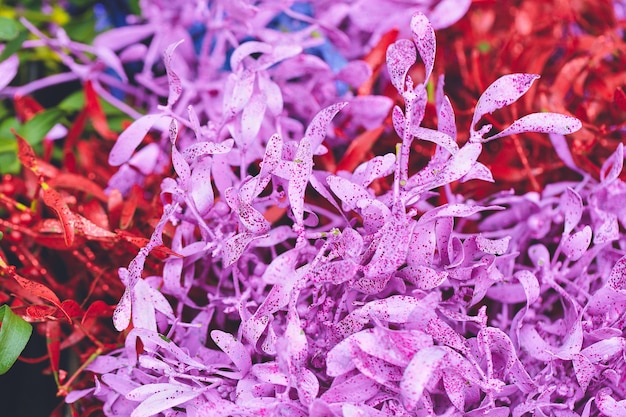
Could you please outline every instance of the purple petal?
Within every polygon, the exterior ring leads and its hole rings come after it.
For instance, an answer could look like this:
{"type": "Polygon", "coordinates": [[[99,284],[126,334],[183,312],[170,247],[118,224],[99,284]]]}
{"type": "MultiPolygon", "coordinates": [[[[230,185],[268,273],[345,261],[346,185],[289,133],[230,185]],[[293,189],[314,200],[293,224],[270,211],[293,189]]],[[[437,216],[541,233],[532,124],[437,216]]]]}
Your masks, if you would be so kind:
{"type": "Polygon", "coordinates": [[[606,159],[602,166],[600,174],[603,184],[608,184],[618,178],[622,170],[624,161],[624,157],[623,144],[619,143],[616,150],[610,157],[606,159]]]}
{"type": "Polygon", "coordinates": [[[576,191],[569,187],[568,187],[561,197],[560,208],[564,215],[564,235],[569,235],[573,229],[577,226],[582,216],[583,210],[583,206],[582,199],[576,191]]]}
{"type": "MultiPolygon", "coordinates": [[[[95,47],[95,54],[109,67],[120,77],[123,82],[129,82],[125,72],[119,57],[108,48],[102,47],[95,47]]],[[[1,82],[0,84],[0,90],[1,88],[1,82]]]]}
{"type": "Polygon", "coordinates": [[[261,167],[259,175],[259,178],[263,178],[268,176],[278,165],[281,160],[282,156],[283,143],[280,135],[275,134],[270,137],[265,147],[265,153],[263,159],[261,163],[261,167]]]}
{"type": "Polygon", "coordinates": [[[495,181],[489,168],[480,162],[476,162],[471,168],[469,172],[462,177],[459,181],[463,183],[473,179],[494,183],[495,181]]]}
{"type": "Polygon", "coordinates": [[[413,266],[432,266],[436,245],[435,226],[433,222],[428,224],[420,225],[416,226],[412,235],[407,256],[407,264],[413,266]]]}
{"type": "Polygon", "coordinates": [[[500,206],[484,206],[460,204],[446,204],[431,210],[421,217],[418,221],[418,225],[424,225],[429,222],[437,219],[449,217],[468,217],[482,211],[495,210],[501,210],[504,208],[500,206]]]}
{"type": "Polygon", "coordinates": [[[288,360],[292,370],[303,367],[305,366],[308,354],[308,346],[306,334],[304,332],[300,323],[300,319],[297,314],[291,308],[287,316],[287,323],[285,331],[285,339],[287,342],[288,360]]]}
{"type": "Polygon", "coordinates": [[[329,403],[339,403],[348,402],[361,403],[371,398],[378,393],[380,389],[377,383],[370,378],[362,374],[358,374],[340,383],[332,385],[327,391],[322,394],[320,398],[329,403]]]}
{"type": "Polygon", "coordinates": [[[271,53],[263,55],[255,61],[255,70],[265,70],[283,60],[296,56],[302,52],[302,47],[299,45],[291,44],[278,44],[273,46],[271,53]]]}
{"type": "Polygon", "coordinates": [[[132,320],[134,328],[141,328],[150,330],[156,333],[157,329],[156,322],[155,306],[153,303],[153,298],[150,290],[152,289],[148,283],[144,280],[138,280],[131,292],[132,296],[132,320]]]}
{"type": "Polygon", "coordinates": [[[479,250],[489,254],[498,255],[496,256],[503,255],[507,251],[511,237],[509,236],[499,239],[494,240],[485,238],[481,235],[476,236],[476,244],[479,250]]]}
{"type": "Polygon", "coordinates": [[[172,56],[177,46],[181,44],[184,40],[180,40],[177,42],[173,43],[167,47],[163,53],[163,58],[168,78],[169,91],[167,103],[167,106],[170,107],[174,105],[180,96],[182,92],[182,86],[180,78],[172,69],[172,56]]]}
{"type": "Polygon", "coordinates": [[[403,112],[399,106],[395,105],[392,112],[392,122],[395,130],[399,137],[402,138],[404,137],[406,119],[403,112]]]}
{"type": "Polygon", "coordinates": [[[302,368],[296,373],[297,381],[297,390],[300,402],[304,405],[308,406],[313,402],[318,395],[320,386],[319,385],[319,381],[313,372],[306,368],[302,368]]]}
{"type": "Polygon", "coordinates": [[[214,194],[211,182],[211,176],[212,158],[204,158],[197,163],[191,172],[190,185],[190,195],[196,208],[201,216],[205,216],[213,206],[214,202],[214,194]]]}
{"type": "Polygon", "coordinates": [[[17,73],[19,65],[19,60],[16,54],[14,54],[2,62],[0,62],[0,90],[4,89],[13,80],[17,73]]]}
{"type": "Polygon", "coordinates": [[[259,211],[252,207],[252,205],[242,202],[239,206],[239,217],[244,226],[251,232],[255,234],[263,234],[267,233],[271,229],[271,225],[259,211]]]}
{"type": "Polygon", "coordinates": [[[386,384],[386,383],[399,381],[403,378],[402,368],[391,364],[383,359],[371,356],[356,348],[353,352],[353,360],[357,369],[362,373],[380,384],[386,384]]]}
{"type": "Polygon", "coordinates": [[[341,260],[323,264],[311,271],[312,277],[312,282],[321,283],[329,282],[335,284],[339,284],[351,280],[359,269],[359,265],[350,260],[341,260]]]}
{"type": "Polygon", "coordinates": [[[335,377],[345,374],[355,368],[355,365],[353,361],[353,346],[352,348],[353,339],[348,338],[335,345],[328,353],[326,359],[326,372],[328,376],[335,377]]]}
{"type": "Polygon", "coordinates": [[[596,401],[596,405],[602,414],[608,417],[626,417],[626,400],[616,401],[610,394],[610,388],[606,388],[597,393],[595,397],[596,401]]]}
{"type": "Polygon", "coordinates": [[[249,100],[253,93],[256,76],[254,72],[246,70],[238,74],[230,74],[224,94],[224,113],[227,118],[233,116],[241,111],[249,100]]]}
{"type": "Polygon", "coordinates": [[[467,383],[465,379],[455,371],[445,370],[443,372],[443,385],[447,395],[452,403],[459,411],[463,412],[465,403],[465,389],[467,389],[467,383]]]}
{"type": "Polygon", "coordinates": [[[476,131],[476,125],[482,116],[493,112],[498,109],[506,106],[514,102],[525,93],[539,76],[534,74],[510,74],[501,77],[489,86],[480,97],[476,105],[473,118],[471,125],[471,129],[476,131]]]}
{"type": "Polygon", "coordinates": [[[273,116],[277,116],[281,114],[283,110],[284,103],[282,93],[280,87],[273,81],[269,77],[264,74],[259,74],[258,78],[259,88],[264,94],[266,98],[267,107],[273,116]]]}
{"type": "Polygon", "coordinates": [[[428,382],[438,368],[443,359],[446,355],[446,351],[439,347],[429,347],[418,352],[413,358],[405,370],[403,377],[400,383],[400,387],[406,408],[412,410],[417,406],[422,397],[423,392],[428,382]]]}
{"type": "Polygon", "coordinates": [[[559,157],[565,164],[569,168],[575,171],[584,175],[586,173],[578,167],[574,161],[572,156],[565,136],[551,133],[549,136],[553,147],[559,157]]]}
{"type": "Polygon", "coordinates": [[[113,322],[116,329],[121,332],[129,326],[131,317],[131,297],[129,289],[127,288],[124,293],[122,297],[118,303],[113,314],[113,322]]]}
{"type": "Polygon", "coordinates": [[[143,140],[147,133],[162,115],[158,114],[150,114],[141,117],[133,122],[126,130],[120,134],[109,155],[108,163],[114,166],[118,166],[129,160],[135,150],[143,140]]]}
{"type": "Polygon", "coordinates": [[[363,306],[358,314],[371,317],[381,320],[394,323],[406,323],[419,302],[415,297],[411,296],[394,295],[383,299],[372,301],[363,306]]]}
{"type": "Polygon", "coordinates": [[[373,198],[365,188],[347,179],[332,175],[326,178],[332,192],[339,197],[345,205],[348,210],[354,210],[364,202],[369,202],[373,200],[373,198]]]}
{"type": "Polygon", "coordinates": [[[100,34],[94,38],[93,43],[96,47],[101,46],[116,51],[138,42],[146,38],[154,33],[156,28],[153,24],[147,24],[145,25],[133,25],[112,29],[100,34]]]}
{"type": "Polygon", "coordinates": [[[450,101],[448,97],[444,96],[442,101],[441,106],[438,112],[438,131],[443,133],[456,140],[457,132],[455,121],[455,115],[450,101]]]}
{"type": "Polygon", "coordinates": [[[591,242],[592,235],[592,231],[590,226],[585,226],[582,230],[573,234],[565,239],[562,246],[563,253],[570,259],[575,261],[579,259],[585,252],[588,248],[591,242]]]}
{"type": "Polygon", "coordinates": [[[253,54],[268,54],[272,52],[272,46],[266,43],[262,42],[253,41],[249,41],[242,44],[235,49],[231,56],[230,61],[230,65],[233,71],[239,71],[243,61],[245,58],[253,54]]]}
{"type": "Polygon", "coordinates": [[[426,266],[414,266],[410,265],[402,269],[401,272],[403,277],[411,282],[418,288],[424,290],[430,290],[435,288],[442,284],[447,278],[449,274],[445,271],[437,271],[426,266]]]}
{"type": "Polygon", "coordinates": [[[304,197],[307,185],[312,174],[313,162],[312,148],[310,138],[305,135],[301,140],[295,155],[294,163],[291,170],[291,177],[288,184],[288,195],[295,221],[297,225],[302,226],[304,213],[304,197]]]}
{"type": "Polygon", "coordinates": [[[365,163],[357,167],[353,175],[353,181],[358,183],[364,187],[367,187],[372,182],[377,179],[382,178],[392,173],[394,169],[396,160],[396,155],[389,153],[382,156],[377,156],[365,163]]]}
{"type": "Polygon", "coordinates": [[[242,111],[241,122],[241,140],[244,147],[248,146],[254,140],[260,129],[264,118],[267,105],[264,95],[254,94],[250,99],[242,111]]]}
{"type": "Polygon", "coordinates": [[[430,21],[435,29],[441,29],[446,28],[452,25],[462,18],[467,12],[472,2],[471,0],[443,0],[438,2],[428,15],[430,21]]]}
{"type": "Polygon", "coordinates": [[[535,113],[527,115],[515,121],[512,125],[495,135],[484,139],[484,142],[510,135],[527,132],[551,133],[562,134],[570,134],[578,130],[582,127],[582,123],[576,118],[571,116],[555,113],[535,113]]]}
{"type": "Polygon", "coordinates": [[[245,338],[251,343],[255,345],[265,330],[269,321],[269,316],[253,316],[244,322],[243,327],[243,333],[245,338]]]}
{"type": "Polygon", "coordinates": [[[530,246],[528,250],[528,255],[535,267],[540,268],[540,269],[546,267],[550,264],[550,258],[551,260],[550,254],[548,250],[544,245],[540,244],[530,246]]]}
{"type": "Polygon", "coordinates": [[[181,187],[186,187],[188,181],[191,175],[191,170],[187,162],[181,153],[177,149],[175,144],[172,144],[171,156],[174,169],[180,180],[179,184],[185,184],[181,187]]]}
{"type": "Polygon", "coordinates": [[[626,289],[626,256],[624,256],[618,260],[612,268],[609,277],[608,281],[608,285],[612,288],[616,290],[622,290],[626,289]]]}
{"type": "Polygon", "coordinates": [[[182,154],[186,161],[190,164],[197,158],[206,155],[211,155],[226,154],[230,152],[234,145],[234,139],[228,139],[218,143],[212,142],[202,142],[194,143],[186,147],[182,152],[182,154]]]}
{"type": "Polygon", "coordinates": [[[240,258],[244,251],[251,241],[255,238],[254,234],[244,231],[233,236],[227,239],[224,244],[224,249],[223,254],[224,262],[225,266],[229,266],[236,262],[240,258]]]}
{"type": "Polygon", "coordinates": [[[609,361],[619,354],[623,352],[626,345],[625,339],[621,337],[612,337],[607,339],[601,340],[587,347],[580,352],[583,355],[593,363],[597,364],[609,361]]]}
{"type": "Polygon", "coordinates": [[[353,404],[349,402],[343,404],[341,408],[341,415],[344,417],[388,417],[389,414],[381,411],[373,407],[363,404],[353,404]]]}
{"type": "Polygon", "coordinates": [[[424,84],[428,82],[434,66],[436,47],[435,33],[427,17],[421,13],[417,13],[412,17],[410,26],[412,31],[413,39],[426,68],[424,84]]]}
{"type": "MultiPolygon", "coordinates": [[[[151,384],[154,385],[168,385],[170,388],[163,388],[146,399],[133,410],[130,417],[149,417],[173,407],[175,407],[200,395],[203,391],[199,390],[195,390],[192,386],[169,384],[151,384]]],[[[139,388],[150,387],[149,385],[139,388]]],[[[131,395],[132,392],[127,395],[131,395]]]]}
{"type": "Polygon", "coordinates": [[[160,146],[156,143],[150,143],[145,146],[133,155],[128,162],[128,164],[137,169],[144,175],[148,175],[153,172],[162,153],[160,146]]]}
{"type": "MultiPolygon", "coordinates": [[[[458,180],[468,173],[476,162],[476,161],[482,150],[482,145],[479,143],[470,143],[468,142],[454,155],[452,157],[440,171],[436,172],[432,182],[420,186],[419,189],[432,189],[452,182],[458,180]]],[[[412,177],[407,184],[407,188],[412,188],[415,182],[413,179],[417,177],[412,177]]]]}
{"type": "Polygon", "coordinates": [[[437,131],[430,129],[421,127],[417,126],[419,127],[414,128],[411,133],[419,139],[426,140],[434,143],[440,146],[448,151],[452,155],[456,154],[460,150],[454,138],[441,131],[437,131]]]}
{"type": "Polygon", "coordinates": [[[412,222],[408,224],[400,220],[388,222],[382,227],[382,237],[371,260],[363,269],[364,274],[366,279],[379,279],[387,276],[397,270],[401,265],[405,263],[408,249],[406,242],[410,241],[412,232],[415,222],[412,222]]]}
{"type": "Polygon", "coordinates": [[[410,67],[415,63],[417,58],[415,46],[410,40],[404,39],[400,39],[389,46],[386,53],[386,58],[387,68],[393,85],[401,93],[405,91],[406,85],[405,80],[410,67]]]}
{"type": "Polygon", "coordinates": [[[147,54],[148,48],[146,45],[140,43],[131,45],[124,49],[119,53],[119,58],[122,63],[129,63],[135,61],[142,61],[147,54]]]}
{"type": "Polygon", "coordinates": [[[343,109],[348,103],[346,102],[338,102],[323,109],[317,113],[306,129],[304,137],[309,138],[311,149],[314,153],[322,143],[326,136],[326,132],[329,126],[331,121],[339,111],[343,109]]]}
{"type": "Polygon", "coordinates": [[[225,352],[235,365],[242,373],[245,376],[252,367],[252,363],[250,354],[244,345],[230,334],[219,330],[213,330],[211,333],[211,337],[221,350],[225,352]]]}
{"type": "Polygon", "coordinates": [[[355,61],[350,61],[347,65],[340,69],[336,76],[337,80],[345,82],[349,85],[354,88],[360,87],[363,83],[369,79],[372,74],[372,68],[364,61],[357,60],[355,61]]]}

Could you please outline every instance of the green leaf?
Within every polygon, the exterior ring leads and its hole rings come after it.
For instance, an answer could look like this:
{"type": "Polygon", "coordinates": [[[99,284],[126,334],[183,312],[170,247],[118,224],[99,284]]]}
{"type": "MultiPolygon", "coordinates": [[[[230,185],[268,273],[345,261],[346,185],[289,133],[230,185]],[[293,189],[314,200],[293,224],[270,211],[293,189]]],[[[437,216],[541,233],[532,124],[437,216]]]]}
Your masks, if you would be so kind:
{"type": "Polygon", "coordinates": [[[52,127],[58,123],[63,115],[61,110],[55,108],[53,109],[46,110],[37,114],[30,120],[25,123],[20,130],[20,135],[24,137],[31,145],[35,145],[41,143],[46,134],[52,129],[52,127]]]}
{"type": "Polygon", "coordinates": [[[13,39],[17,37],[19,33],[19,27],[17,23],[13,20],[5,17],[0,17],[0,40],[4,41],[8,41],[13,39]]]}
{"type": "Polygon", "coordinates": [[[6,42],[5,47],[0,55],[0,62],[3,61],[13,54],[17,52],[21,49],[23,42],[27,39],[29,32],[26,30],[22,30],[16,37],[6,42]]]}
{"type": "MultiPolygon", "coordinates": [[[[85,107],[85,98],[83,90],[79,90],[72,93],[62,100],[57,107],[67,113],[71,113],[79,111],[85,107]]],[[[98,96],[98,100],[105,115],[110,116],[123,116],[125,120],[129,120],[129,117],[123,112],[112,104],[98,96]]]]}
{"type": "Polygon", "coordinates": [[[4,154],[0,154],[0,175],[9,174],[18,174],[21,170],[21,165],[18,160],[16,154],[2,153],[4,154]]]}
{"type": "Polygon", "coordinates": [[[14,314],[8,305],[2,305],[0,308],[0,320],[1,324],[0,331],[0,375],[5,374],[13,365],[25,347],[29,339],[32,332],[32,325],[20,317],[14,314]]]}
{"type": "Polygon", "coordinates": [[[72,93],[65,98],[59,103],[57,107],[62,110],[68,113],[76,112],[82,110],[85,104],[84,94],[82,90],[79,90],[72,93]]]}

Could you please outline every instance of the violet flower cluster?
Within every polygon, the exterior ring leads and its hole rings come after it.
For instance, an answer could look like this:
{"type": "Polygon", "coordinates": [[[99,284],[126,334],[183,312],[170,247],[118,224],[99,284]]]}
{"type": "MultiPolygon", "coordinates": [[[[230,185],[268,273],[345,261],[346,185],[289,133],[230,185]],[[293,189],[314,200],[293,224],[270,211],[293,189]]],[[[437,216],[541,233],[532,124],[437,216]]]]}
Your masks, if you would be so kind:
{"type": "MultiPolygon", "coordinates": [[[[625,225],[626,186],[619,178],[624,158],[622,145],[605,164],[599,182],[583,173],[581,182],[551,184],[540,194],[503,193],[476,202],[450,192],[452,181],[493,181],[489,168],[477,161],[484,142],[523,132],[548,132],[563,161],[576,170],[562,135],[578,130],[582,124],[573,117],[551,113],[530,113],[496,134],[490,125],[481,125],[481,117],[514,102],[528,90],[538,75],[514,74],[497,79],[477,101],[469,138],[457,139],[454,113],[440,76],[434,95],[438,119],[437,130],[422,126],[436,51],[433,25],[426,16],[390,1],[310,2],[328,15],[300,13],[275,0],[253,6],[244,1],[186,2],[142,2],[145,22],[100,34],[92,50],[99,60],[73,69],[74,73],[107,85],[98,92],[137,119],[118,138],[108,161],[121,168],[108,185],[124,194],[171,163],[176,175],[162,181],[163,215],[148,244],[119,275],[126,288],[113,317],[117,330],[128,330],[124,347],[96,359],[88,368],[96,374],[94,388],[68,394],[68,403],[89,395],[103,401],[105,415],[163,416],[424,416],[429,415],[521,416],[527,413],[560,416],[626,416],[624,313],[626,298],[624,243],[619,229],[625,225]],[[349,134],[381,124],[390,110],[400,142],[395,152],[373,157],[351,172],[330,173],[314,165],[314,156],[340,151],[345,142],[331,133],[332,120],[339,117],[349,134]],[[411,39],[398,40],[386,50],[388,78],[404,101],[404,110],[382,96],[354,96],[353,91],[371,75],[368,65],[356,59],[372,33],[383,28],[365,19],[377,12],[406,17],[411,39]],[[167,224],[175,226],[171,248],[177,255],[165,259],[161,276],[144,276],[143,266],[150,251],[163,244],[163,231],[167,224]],[[427,167],[409,174],[410,149],[414,139],[436,143],[436,152],[427,167]],[[142,62],[133,85],[126,83],[123,62],[142,62]],[[206,32],[197,46],[187,28],[199,22],[206,32]],[[434,207],[431,196],[443,187],[449,203],[434,207]],[[416,82],[408,73],[421,59],[425,78],[416,82]],[[163,141],[140,146],[149,131],[162,132],[163,141]],[[372,184],[383,179],[393,184],[388,192],[375,192],[372,184]],[[321,57],[334,55],[344,61],[338,69],[321,57]],[[143,116],[126,103],[131,100],[151,112],[143,116]],[[335,29],[346,19],[353,22],[345,33],[335,29]],[[155,74],[162,50],[163,75],[155,74]],[[304,23],[281,32],[281,24],[304,23]],[[112,67],[119,80],[101,69],[112,67]]],[[[461,17],[446,12],[455,2],[438,2],[438,27],[461,17]]],[[[68,40],[56,48],[61,52],[79,48],[68,40]]]]}

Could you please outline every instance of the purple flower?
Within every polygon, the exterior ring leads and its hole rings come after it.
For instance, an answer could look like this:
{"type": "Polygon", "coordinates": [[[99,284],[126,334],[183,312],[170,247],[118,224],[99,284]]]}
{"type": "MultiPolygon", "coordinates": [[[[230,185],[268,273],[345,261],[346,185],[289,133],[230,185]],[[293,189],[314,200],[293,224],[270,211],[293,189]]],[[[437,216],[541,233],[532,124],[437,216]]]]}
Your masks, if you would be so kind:
{"type": "MultiPolygon", "coordinates": [[[[68,402],[87,395],[102,399],[106,415],[336,415],[522,415],[527,412],[560,415],[624,415],[624,325],[626,256],[619,231],[626,220],[621,209],[626,189],[619,177],[624,158],[622,145],[605,164],[599,182],[586,175],[579,183],[553,183],[542,192],[518,196],[505,192],[477,202],[450,194],[449,183],[474,179],[494,181],[487,167],[477,162],[484,142],[523,132],[549,132],[566,164],[573,164],[559,136],[579,130],[581,122],[569,116],[543,112],[524,116],[499,133],[480,123],[484,115],[513,103],[532,87],[536,74],[511,74],[494,81],[477,101],[469,138],[456,138],[455,116],[440,79],[436,90],[437,130],[421,126],[428,100],[426,89],[435,62],[435,27],[449,25],[459,14],[444,14],[454,2],[437,2],[434,25],[421,13],[406,15],[406,5],[390,1],[313,2],[313,15],[302,15],[279,2],[218,1],[211,4],[152,2],[143,4],[143,23],[105,32],[94,42],[98,58],[115,69],[115,61],[145,55],[134,86],[123,87],[130,101],[146,110],[119,137],[108,159],[121,169],[108,186],[124,192],[171,160],[174,172],[162,181],[163,215],[148,243],[119,275],[126,289],[113,317],[117,330],[129,329],[123,348],[96,359],[89,367],[97,376],[95,388],[69,395],[68,402]],[[395,152],[370,158],[353,172],[328,173],[315,164],[316,156],[337,151],[331,125],[347,114],[356,119],[346,133],[384,118],[392,105],[388,98],[361,98],[337,91],[336,80],[356,87],[370,75],[360,61],[350,61],[339,71],[306,50],[338,37],[358,45],[347,59],[361,55],[372,34],[386,29],[372,25],[371,12],[408,18],[411,40],[398,40],[387,50],[388,77],[405,104],[392,109],[393,126],[401,140],[395,152]],[[170,249],[183,256],[164,259],[161,276],[143,277],[143,265],[150,251],[163,244],[162,231],[168,222],[175,227],[170,249]],[[433,159],[420,172],[408,173],[412,141],[425,140],[437,145],[433,159]],[[269,24],[279,12],[308,23],[300,31],[281,33],[269,24]],[[206,28],[200,54],[195,53],[187,28],[200,22],[206,28]],[[451,202],[434,208],[430,197],[443,186],[451,202]],[[343,35],[332,27],[333,12],[352,23],[343,35]],[[419,56],[424,65],[425,80],[415,80],[409,75],[419,56]],[[372,182],[387,178],[394,184],[388,192],[375,193],[372,182]],[[150,131],[162,131],[162,140],[142,147],[143,137],[150,131]]],[[[68,61],[81,76],[99,67],[68,61]]],[[[67,43],[70,52],[83,47],[67,43]]]]}

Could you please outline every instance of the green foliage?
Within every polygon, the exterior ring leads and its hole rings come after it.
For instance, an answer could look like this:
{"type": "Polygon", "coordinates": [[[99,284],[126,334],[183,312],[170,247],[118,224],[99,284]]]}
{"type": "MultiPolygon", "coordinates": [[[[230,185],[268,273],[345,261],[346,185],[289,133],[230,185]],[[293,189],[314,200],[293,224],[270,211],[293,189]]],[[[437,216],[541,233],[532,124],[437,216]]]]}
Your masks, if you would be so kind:
{"type": "Polygon", "coordinates": [[[8,305],[3,305],[0,309],[0,375],[6,373],[13,365],[25,347],[29,339],[32,332],[32,325],[20,317],[14,314],[8,305]]]}

